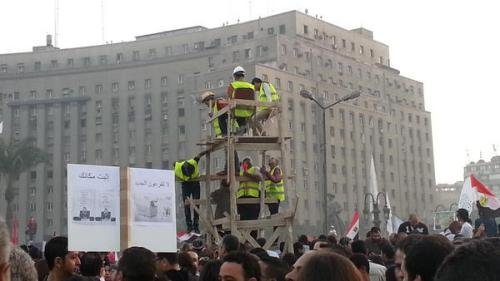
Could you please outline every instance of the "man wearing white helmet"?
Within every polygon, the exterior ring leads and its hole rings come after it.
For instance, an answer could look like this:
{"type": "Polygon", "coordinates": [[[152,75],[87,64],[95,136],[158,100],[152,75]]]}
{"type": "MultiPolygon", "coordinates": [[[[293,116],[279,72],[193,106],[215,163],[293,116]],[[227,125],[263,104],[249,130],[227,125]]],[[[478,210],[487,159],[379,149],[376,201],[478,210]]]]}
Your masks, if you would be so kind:
{"type": "MultiPolygon", "coordinates": [[[[228,99],[236,99],[251,100],[255,100],[254,86],[244,80],[246,72],[242,66],[236,66],[233,71],[233,77],[234,81],[228,86],[227,93],[228,99]]],[[[255,111],[255,107],[251,106],[237,105],[233,112],[239,126],[242,127],[246,125],[249,118],[253,115],[255,111]]]]}

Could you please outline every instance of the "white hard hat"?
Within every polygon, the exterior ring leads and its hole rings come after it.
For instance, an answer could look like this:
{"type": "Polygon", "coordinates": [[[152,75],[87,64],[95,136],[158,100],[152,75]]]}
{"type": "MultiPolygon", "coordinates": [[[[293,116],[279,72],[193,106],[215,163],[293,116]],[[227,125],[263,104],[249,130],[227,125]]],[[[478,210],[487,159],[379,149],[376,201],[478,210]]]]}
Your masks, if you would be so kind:
{"type": "Polygon", "coordinates": [[[215,95],[214,93],[210,91],[205,91],[207,92],[203,92],[200,96],[200,99],[202,102],[206,100],[206,99],[210,97],[214,97],[215,95]]]}
{"type": "Polygon", "coordinates": [[[233,75],[239,72],[242,72],[240,73],[244,74],[246,73],[244,68],[240,66],[236,66],[238,67],[235,67],[233,71],[233,75]]]}

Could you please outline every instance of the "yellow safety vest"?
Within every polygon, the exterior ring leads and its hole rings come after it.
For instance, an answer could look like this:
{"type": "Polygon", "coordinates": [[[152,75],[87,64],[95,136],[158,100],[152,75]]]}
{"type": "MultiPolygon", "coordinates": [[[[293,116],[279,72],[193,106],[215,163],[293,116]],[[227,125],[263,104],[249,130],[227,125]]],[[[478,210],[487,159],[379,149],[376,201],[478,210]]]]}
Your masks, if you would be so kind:
{"type": "MultiPolygon", "coordinates": [[[[255,108],[251,106],[237,105],[234,111],[235,118],[236,117],[250,117],[254,114],[255,108]]],[[[233,91],[230,98],[232,99],[236,98],[234,96],[237,89],[249,89],[253,92],[255,91],[254,86],[251,84],[245,81],[233,81],[231,84],[233,91]]]]}
{"type": "MultiPolygon", "coordinates": [[[[218,118],[216,118],[213,122],[213,124],[214,132],[217,138],[222,137],[222,132],[218,118]]],[[[215,116],[218,112],[219,111],[217,107],[217,101],[215,101],[213,107],[213,113],[215,116]]],[[[239,128],[239,126],[236,120],[232,119],[232,128],[239,128]]]]}
{"type": "MultiPolygon", "coordinates": [[[[275,88],[271,83],[267,82],[262,82],[261,85],[259,92],[259,101],[262,102],[272,102],[279,101],[280,97],[275,88]],[[267,84],[269,87],[270,93],[271,95],[269,100],[264,90],[264,84],[267,84]]],[[[258,109],[258,111],[264,110],[268,108],[269,107],[261,106],[258,109]]]]}
{"type": "MultiPolygon", "coordinates": [[[[284,183],[283,178],[280,182],[276,183],[275,183],[270,180],[265,180],[265,182],[266,198],[275,199],[276,199],[281,202],[285,200],[285,196],[284,183]]],[[[274,174],[275,169],[280,167],[274,167],[270,172],[271,175],[275,175],[274,174]]],[[[279,168],[280,174],[282,174],[281,168],[280,170],[279,168]]]]}
{"type": "MultiPolygon", "coordinates": [[[[249,180],[251,181],[240,181],[240,184],[237,193],[237,198],[246,197],[250,197],[259,198],[260,196],[260,183],[257,181],[249,180]]],[[[256,169],[254,165],[253,167],[249,168],[248,173],[253,175],[256,173],[256,169]]],[[[243,170],[240,170],[240,176],[243,176],[243,170]]]]}
{"type": "Polygon", "coordinates": [[[193,179],[199,178],[200,174],[199,171],[199,167],[197,161],[193,159],[183,161],[175,162],[175,168],[174,166],[175,176],[178,178],[183,181],[187,181],[193,179]],[[187,176],[183,174],[182,169],[182,165],[185,163],[183,162],[187,162],[191,164],[195,167],[194,173],[190,176],[187,176]]]}

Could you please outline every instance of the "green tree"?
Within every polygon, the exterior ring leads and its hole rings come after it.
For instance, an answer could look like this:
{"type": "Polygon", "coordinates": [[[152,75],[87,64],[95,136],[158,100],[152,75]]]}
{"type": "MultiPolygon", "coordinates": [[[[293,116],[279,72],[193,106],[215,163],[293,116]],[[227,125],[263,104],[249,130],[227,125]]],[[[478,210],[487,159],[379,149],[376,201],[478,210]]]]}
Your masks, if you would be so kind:
{"type": "Polygon", "coordinates": [[[12,223],[13,205],[14,200],[19,193],[19,186],[16,186],[12,183],[19,178],[20,174],[34,167],[38,164],[43,162],[47,162],[48,158],[45,152],[33,145],[36,139],[29,137],[18,142],[11,143],[7,143],[2,139],[0,139],[0,173],[6,178],[7,186],[6,184],[5,198],[7,205],[6,219],[9,225],[12,223]]]}

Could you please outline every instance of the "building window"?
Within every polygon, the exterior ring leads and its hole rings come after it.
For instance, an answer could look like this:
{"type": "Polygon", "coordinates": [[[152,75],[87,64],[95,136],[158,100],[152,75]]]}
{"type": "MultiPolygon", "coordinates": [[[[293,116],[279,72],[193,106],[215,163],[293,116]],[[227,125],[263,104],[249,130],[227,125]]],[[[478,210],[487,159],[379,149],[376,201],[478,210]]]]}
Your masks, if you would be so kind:
{"type": "Polygon", "coordinates": [[[34,63],[34,71],[40,71],[41,69],[41,63],[42,62],[38,61],[34,63]]]}
{"type": "Polygon", "coordinates": [[[9,72],[8,71],[8,66],[6,64],[2,64],[1,66],[0,64],[0,72],[5,73],[9,72]]]}
{"type": "Polygon", "coordinates": [[[309,32],[308,27],[309,26],[305,25],[303,27],[303,32],[304,34],[308,34],[309,32]]]}
{"type": "Polygon", "coordinates": [[[102,94],[103,90],[103,85],[101,84],[97,84],[95,87],[95,93],[98,94],[102,94]]]}
{"type": "Polygon", "coordinates": [[[179,74],[178,77],[178,84],[180,84],[180,85],[184,83],[184,76],[181,74],[179,74]]]}
{"type": "Polygon", "coordinates": [[[267,29],[268,33],[268,35],[273,35],[274,33],[274,29],[275,28],[271,27],[267,29]]]}
{"type": "Polygon", "coordinates": [[[107,64],[107,57],[106,55],[102,55],[99,57],[99,61],[100,65],[103,65],[107,64]]]}
{"type": "Polygon", "coordinates": [[[120,64],[123,60],[123,53],[117,53],[116,56],[116,64],[120,64]]]}
{"type": "Polygon", "coordinates": [[[128,81],[128,90],[134,90],[135,88],[135,81],[128,81]]]}
{"type": "Polygon", "coordinates": [[[133,51],[133,60],[136,61],[140,59],[140,55],[139,51],[133,51]]]}
{"type": "Polygon", "coordinates": [[[287,87],[288,91],[293,92],[293,82],[292,81],[288,81],[287,87]]]}
{"type": "Polygon", "coordinates": [[[373,49],[370,49],[370,55],[373,59],[375,56],[375,54],[373,49]]]}
{"type": "Polygon", "coordinates": [[[167,56],[167,57],[172,55],[172,47],[168,46],[169,47],[165,47],[165,56],[167,56]]]}
{"type": "Polygon", "coordinates": [[[182,125],[178,126],[179,137],[180,136],[185,136],[185,126],[183,125],[182,125]]]}
{"type": "Polygon", "coordinates": [[[246,59],[250,59],[252,56],[252,49],[249,48],[244,50],[244,55],[246,59]]]}
{"type": "Polygon", "coordinates": [[[281,82],[280,78],[275,78],[275,82],[274,85],[275,85],[277,89],[281,89],[281,82]]]}
{"type": "Polygon", "coordinates": [[[178,108],[178,117],[184,117],[185,115],[185,109],[183,108],[178,108]]]}
{"type": "Polygon", "coordinates": [[[79,89],[79,95],[84,96],[86,93],[86,88],[84,86],[80,86],[79,89]]]}
{"type": "Polygon", "coordinates": [[[167,76],[162,76],[160,82],[161,80],[161,87],[166,87],[168,82],[168,80],[167,76]]]}
{"type": "Polygon", "coordinates": [[[85,57],[84,56],[83,61],[84,66],[90,66],[91,62],[91,58],[89,57],[85,57]]]}
{"type": "Polygon", "coordinates": [[[351,51],[354,52],[355,50],[355,43],[353,42],[351,42],[351,51]]]}
{"type": "Polygon", "coordinates": [[[286,45],[282,44],[281,43],[280,50],[281,55],[285,55],[287,54],[287,50],[286,45]]]}
{"type": "Polygon", "coordinates": [[[22,63],[18,63],[17,66],[17,72],[19,73],[23,73],[25,69],[24,66],[24,64],[22,63]]]}
{"type": "Polygon", "coordinates": [[[118,92],[119,88],[119,83],[117,82],[113,82],[112,85],[112,92],[118,92]]]}
{"type": "Polygon", "coordinates": [[[146,89],[150,89],[151,87],[151,79],[145,79],[145,81],[144,88],[146,89]]]}
{"type": "Polygon", "coordinates": [[[284,25],[280,25],[279,28],[279,33],[281,34],[285,34],[286,32],[286,26],[284,25]]]}
{"type": "Polygon", "coordinates": [[[149,48],[148,54],[149,58],[150,58],[152,59],[156,57],[156,49],[152,48],[150,50],[149,48]]]}

